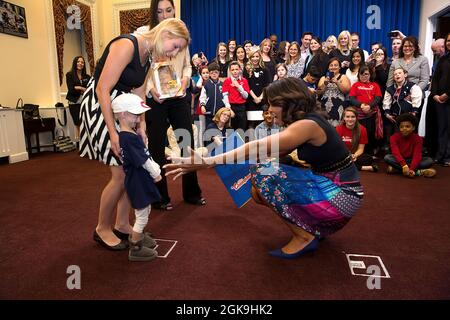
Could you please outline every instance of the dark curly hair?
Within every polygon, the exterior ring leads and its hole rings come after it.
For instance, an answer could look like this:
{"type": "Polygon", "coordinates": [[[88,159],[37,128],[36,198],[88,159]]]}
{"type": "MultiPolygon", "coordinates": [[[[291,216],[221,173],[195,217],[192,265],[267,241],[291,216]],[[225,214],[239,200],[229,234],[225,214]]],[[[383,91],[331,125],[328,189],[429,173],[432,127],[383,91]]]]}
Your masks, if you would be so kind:
{"type": "Polygon", "coordinates": [[[410,122],[413,126],[417,128],[418,122],[418,120],[413,114],[409,113],[403,113],[396,118],[396,122],[399,128],[401,122],[410,122]]]}
{"type": "Polygon", "coordinates": [[[305,114],[319,111],[320,108],[316,101],[315,97],[306,86],[302,80],[296,78],[288,77],[272,83],[263,90],[265,99],[264,104],[276,107],[282,107],[282,121],[287,125],[304,118],[305,114]]]}

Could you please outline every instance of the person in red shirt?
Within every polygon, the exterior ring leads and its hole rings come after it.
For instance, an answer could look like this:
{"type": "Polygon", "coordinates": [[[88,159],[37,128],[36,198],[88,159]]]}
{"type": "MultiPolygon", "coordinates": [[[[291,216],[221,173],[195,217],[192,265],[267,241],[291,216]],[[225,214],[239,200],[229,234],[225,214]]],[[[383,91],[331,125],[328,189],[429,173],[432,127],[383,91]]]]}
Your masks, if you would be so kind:
{"type": "Polygon", "coordinates": [[[357,112],[355,108],[351,107],[347,107],[344,111],[341,125],[336,126],[336,130],[352,155],[352,158],[358,170],[376,172],[379,170],[378,166],[373,164],[373,157],[363,152],[365,147],[368,142],[367,132],[364,126],[357,121],[357,112]]]}
{"type": "Polygon", "coordinates": [[[375,154],[380,139],[383,137],[383,124],[379,107],[382,97],[381,89],[377,83],[371,81],[372,76],[370,68],[366,66],[361,66],[358,73],[358,77],[359,81],[353,84],[350,90],[349,95],[350,105],[355,107],[358,113],[358,121],[366,128],[368,135],[368,143],[365,151],[369,154],[375,154]]]}
{"type": "Polygon", "coordinates": [[[234,112],[235,116],[232,120],[231,126],[234,130],[241,129],[245,131],[247,124],[246,110],[245,108],[246,100],[249,94],[250,90],[249,85],[247,79],[240,76],[241,72],[241,67],[237,61],[232,61],[229,66],[229,72],[230,76],[224,81],[222,88],[222,92],[224,99],[226,107],[230,108],[234,112]]]}
{"type": "Polygon", "coordinates": [[[384,157],[384,161],[388,164],[387,173],[393,173],[397,171],[402,172],[404,176],[412,178],[416,176],[420,176],[431,177],[435,176],[436,172],[432,167],[433,161],[430,157],[422,157],[422,138],[417,134],[414,131],[417,125],[417,118],[413,115],[409,113],[404,113],[397,117],[396,121],[399,127],[399,131],[390,137],[390,143],[392,154],[388,154],[384,157]]]}

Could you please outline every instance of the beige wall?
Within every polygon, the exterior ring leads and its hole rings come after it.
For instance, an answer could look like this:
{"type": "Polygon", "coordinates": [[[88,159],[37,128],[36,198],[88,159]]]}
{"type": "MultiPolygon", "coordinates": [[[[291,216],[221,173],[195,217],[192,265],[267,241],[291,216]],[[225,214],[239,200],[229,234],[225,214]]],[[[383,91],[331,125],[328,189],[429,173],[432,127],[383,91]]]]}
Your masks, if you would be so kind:
{"type": "Polygon", "coordinates": [[[28,39],[4,34],[0,32],[0,41],[1,45],[0,56],[0,68],[1,72],[0,83],[0,104],[8,106],[15,106],[16,102],[19,97],[23,98],[24,102],[28,102],[43,105],[54,104],[57,90],[52,80],[52,73],[54,69],[50,60],[50,42],[47,30],[46,5],[45,1],[14,0],[14,4],[24,7],[27,21],[28,33],[28,39]]]}

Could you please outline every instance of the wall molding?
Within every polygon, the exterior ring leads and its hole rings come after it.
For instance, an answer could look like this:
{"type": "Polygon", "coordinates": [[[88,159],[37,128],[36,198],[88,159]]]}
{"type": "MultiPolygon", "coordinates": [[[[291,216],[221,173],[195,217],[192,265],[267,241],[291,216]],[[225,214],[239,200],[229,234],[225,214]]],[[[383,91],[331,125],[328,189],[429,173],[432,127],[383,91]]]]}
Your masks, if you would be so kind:
{"type": "Polygon", "coordinates": [[[119,3],[120,2],[113,3],[112,8],[113,6],[113,36],[115,37],[120,35],[120,11],[124,11],[138,9],[145,9],[149,8],[149,1],[147,0],[135,0],[124,2],[123,0],[119,3]]]}

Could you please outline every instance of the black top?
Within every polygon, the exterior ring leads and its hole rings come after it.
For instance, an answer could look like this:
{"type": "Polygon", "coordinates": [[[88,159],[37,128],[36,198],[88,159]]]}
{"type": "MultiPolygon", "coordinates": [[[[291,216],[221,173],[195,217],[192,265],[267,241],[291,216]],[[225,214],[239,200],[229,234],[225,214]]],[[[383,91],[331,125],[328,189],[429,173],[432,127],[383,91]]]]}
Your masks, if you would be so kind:
{"type": "MultiPolygon", "coordinates": [[[[246,68],[243,73],[243,75],[248,81],[249,87],[252,92],[257,96],[260,96],[262,93],[264,88],[268,86],[271,83],[269,71],[265,68],[257,68],[252,71],[251,77],[248,73],[246,68]]],[[[255,104],[251,95],[247,99],[247,111],[253,111],[262,110],[262,104],[255,104]]]]}
{"type": "Polygon", "coordinates": [[[219,77],[222,78],[227,78],[228,76],[228,69],[230,61],[225,62],[224,64],[220,62],[220,60],[216,58],[212,60],[211,63],[216,63],[219,67],[220,71],[219,72],[219,77]]]}
{"type": "Polygon", "coordinates": [[[383,98],[386,90],[386,85],[387,83],[390,66],[390,64],[388,64],[385,70],[382,65],[377,66],[375,69],[375,73],[374,82],[376,82],[380,87],[383,98]]]}
{"type": "Polygon", "coordinates": [[[160,201],[160,194],[150,174],[142,165],[151,157],[140,136],[130,132],[123,131],[119,133],[119,140],[122,153],[123,163],[123,167],[125,174],[125,187],[132,205],[134,209],[142,209],[154,202],[160,201]]]}
{"type": "Polygon", "coordinates": [[[132,89],[140,87],[144,83],[148,70],[150,66],[150,61],[147,61],[144,66],[141,65],[138,42],[135,36],[128,34],[117,37],[110,42],[105,49],[102,56],[99,61],[96,67],[94,75],[94,79],[98,81],[109,53],[109,49],[112,43],[120,39],[126,38],[133,42],[134,48],[134,53],[132,61],[126,66],[121,75],[113,90],[116,89],[123,92],[130,92],[132,89]]]}
{"type": "Polygon", "coordinates": [[[215,122],[211,122],[207,127],[208,132],[208,136],[212,137],[211,138],[210,141],[205,141],[205,145],[206,147],[210,145],[214,140],[213,138],[217,136],[219,136],[222,138],[222,142],[225,141],[225,140],[227,136],[227,129],[230,129],[225,127],[221,130],[220,130],[215,122]]]}
{"type": "Polygon", "coordinates": [[[66,80],[68,91],[66,97],[67,100],[73,103],[77,103],[78,100],[82,94],[83,93],[79,90],[75,90],[75,86],[80,86],[86,88],[90,78],[90,75],[86,74],[87,75],[82,75],[82,79],[79,79],[77,75],[74,78],[74,74],[70,71],[66,74],[66,80]]]}
{"type": "Polygon", "coordinates": [[[305,63],[306,68],[302,76],[302,78],[306,76],[309,73],[312,66],[315,66],[319,72],[321,76],[325,76],[327,69],[328,63],[330,58],[329,57],[326,53],[322,52],[318,53],[313,56],[309,55],[306,60],[305,63]]]}
{"type": "MultiPolygon", "coordinates": [[[[338,58],[338,59],[340,62],[341,63],[345,61],[351,62],[351,52],[352,51],[348,50],[347,54],[343,54],[339,49],[334,49],[329,53],[329,57],[330,59],[334,58],[338,58]]],[[[342,68],[341,66],[340,72],[341,74],[345,74],[348,68],[342,68]]]]}
{"type": "Polygon", "coordinates": [[[334,127],[329,124],[323,117],[315,113],[310,113],[305,116],[305,119],[311,120],[315,122],[325,131],[326,137],[326,142],[321,146],[317,147],[307,142],[297,147],[297,150],[300,158],[312,166],[313,169],[322,170],[325,168],[331,167],[347,158],[349,155],[349,151],[334,127]]]}
{"type": "Polygon", "coordinates": [[[432,79],[431,96],[432,97],[435,95],[441,95],[445,93],[450,97],[450,53],[447,52],[444,56],[440,58],[437,65],[432,79]]]}
{"type": "Polygon", "coordinates": [[[269,83],[273,82],[274,77],[276,73],[276,65],[274,60],[272,59],[269,60],[271,61],[263,61],[264,63],[264,65],[267,70],[269,74],[269,83]]]}

